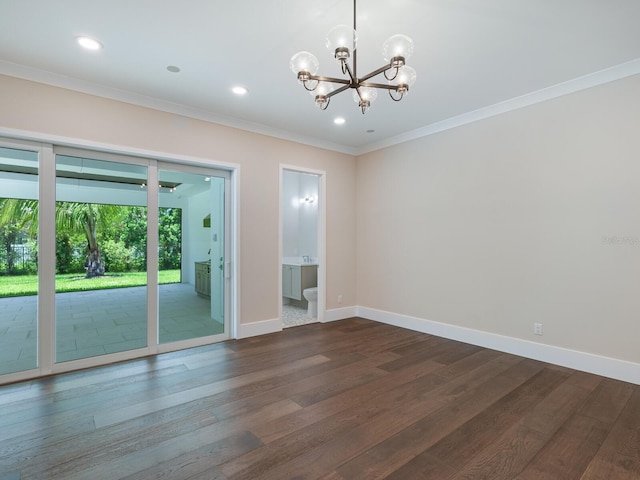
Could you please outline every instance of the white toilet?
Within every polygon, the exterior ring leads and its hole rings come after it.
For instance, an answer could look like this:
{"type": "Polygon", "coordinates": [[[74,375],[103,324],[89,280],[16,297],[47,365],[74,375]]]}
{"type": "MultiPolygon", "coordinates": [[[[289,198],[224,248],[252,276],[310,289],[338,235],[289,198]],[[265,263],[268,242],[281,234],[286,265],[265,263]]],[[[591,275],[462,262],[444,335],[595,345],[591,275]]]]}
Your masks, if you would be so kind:
{"type": "Polygon", "coordinates": [[[307,316],[311,318],[317,318],[317,287],[312,287],[303,290],[303,294],[304,298],[308,301],[308,305],[307,316]]]}

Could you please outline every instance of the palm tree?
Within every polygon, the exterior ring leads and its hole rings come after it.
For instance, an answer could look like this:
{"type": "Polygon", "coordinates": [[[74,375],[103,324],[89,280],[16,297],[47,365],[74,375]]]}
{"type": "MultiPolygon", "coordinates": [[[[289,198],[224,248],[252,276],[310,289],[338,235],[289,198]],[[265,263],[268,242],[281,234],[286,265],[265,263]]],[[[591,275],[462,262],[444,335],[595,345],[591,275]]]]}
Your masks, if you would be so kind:
{"type": "MultiPolygon", "coordinates": [[[[87,242],[87,256],[85,264],[87,278],[105,275],[105,269],[101,256],[97,238],[97,230],[107,225],[116,219],[121,211],[117,205],[93,204],[74,202],[56,202],[56,229],[58,233],[71,232],[84,232],[87,242]]],[[[38,200],[0,199],[0,227],[7,225],[16,225],[33,235],[37,235],[38,223],[38,200]]]]}
{"type": "MultiPolygon", "coordinates": [[[[0,198],[0,238],[2,241],[2,247],[4,251],[7,264],[7,269],[10,274],[14,273],[16,254],[13,249],[13,246],[16,242],[21,232],[31,230],[29,217],[32,211],[34,202],[37,208],[37,201],[0,198]]],[[[34,234],[37,230],[37,224],[34,231],[34,234]]]]}
{"type": "Polygon", "coordinates": [[[85,262],[86,276],[88,278],[105,275],[105,267],[102,261],[97,238],[97,232],[99,228],[106,226],[116,218],[120,212],[120,208],[116,205],[94,204],[71,202],[57,202],[56,207],[56,227],[58,231],[78,232],[82,231],[85,235],[87,242],[87,258],[85,262]]]}
{"type": "Polygon", "coordinates": [[[31,233],[37,233],[37,216],[38,200],[29,200],[5,198],[0,198],[0,227],[4,227],[10,225],[14,225],[22,229],[26,227],[31,233]]]}

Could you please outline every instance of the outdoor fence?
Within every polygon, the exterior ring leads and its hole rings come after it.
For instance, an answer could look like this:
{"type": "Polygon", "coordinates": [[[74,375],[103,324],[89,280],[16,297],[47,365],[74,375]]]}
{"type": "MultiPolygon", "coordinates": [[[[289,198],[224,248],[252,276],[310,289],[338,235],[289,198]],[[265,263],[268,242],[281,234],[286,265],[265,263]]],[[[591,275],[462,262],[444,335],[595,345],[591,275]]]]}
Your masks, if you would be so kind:
{"type": "Polygon", "coordinates": [[[6,248],[0,249],[0,274],[10,274],[16,272],[24,272],[37,271],[37,263],[35,250],[31,245],[23,244],[13,244],[8,252],[6,248]]]}

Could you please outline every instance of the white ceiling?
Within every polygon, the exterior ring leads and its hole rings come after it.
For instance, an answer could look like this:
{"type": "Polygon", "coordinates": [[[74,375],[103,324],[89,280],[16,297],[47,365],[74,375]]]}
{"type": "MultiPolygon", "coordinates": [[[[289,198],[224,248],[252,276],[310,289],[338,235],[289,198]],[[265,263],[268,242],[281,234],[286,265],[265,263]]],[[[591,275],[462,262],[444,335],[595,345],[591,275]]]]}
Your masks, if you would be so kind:
{"type": "Polygon", "coordinates": [[[358,70],[360,75],[383,65],[380,46],[389,35],[402,32],[414,39],[415,52],[408,62],[419,73],[417,82],[403,101],[395,103],[383,91],[364,116],[347,92],[335,96],[326,111],[320,111],[289,69],[289,58],[299,50],[309,50],[320,59],[320,75],[341,76],[336,63],[324,45],[325,34],[334,24],[353,24],[352,0],[301,1],[149,0],[0,0],[0,73],[66,87],[350,153],[359,153],[421,135],[456,118],[492,111],[490,107],[561,84],[587,85],[640,72],[640,0],[358,0],[358,70]],[[84,51],[73,41],[80,34],[100,39],[105,48],[97,53],[84,51]],[[241,98],[229,93],[232,85],[245,85],[251,93],[241,98]],[[346,124],[339,127],[332,123],[335,116],[344,116],[346,124]],[[181,73],[169,73],[168,65],[180,66],[181,73]]]}

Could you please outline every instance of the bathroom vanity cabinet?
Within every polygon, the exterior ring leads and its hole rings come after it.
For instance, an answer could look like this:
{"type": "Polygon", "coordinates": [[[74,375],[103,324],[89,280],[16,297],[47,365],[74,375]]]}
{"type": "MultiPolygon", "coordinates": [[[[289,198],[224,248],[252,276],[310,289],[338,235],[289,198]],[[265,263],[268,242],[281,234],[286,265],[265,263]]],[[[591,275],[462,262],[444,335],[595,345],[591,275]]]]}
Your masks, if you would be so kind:
{"type": "Polygon", "coordinates": [[[301,265],[285,264],[282,266],[283,290],[283,296],[295,300],[301,301],[306,303],[302,293],[305,288],[317,287],[317,265],[301,265]]]}
{"type": "Polygon", "coordinates": [[[211,265],[209,261],[205,261],[203,262],[195,262],[195,290],[197,294],[201,296],[210,297],[211,293],[211,265]]]}

